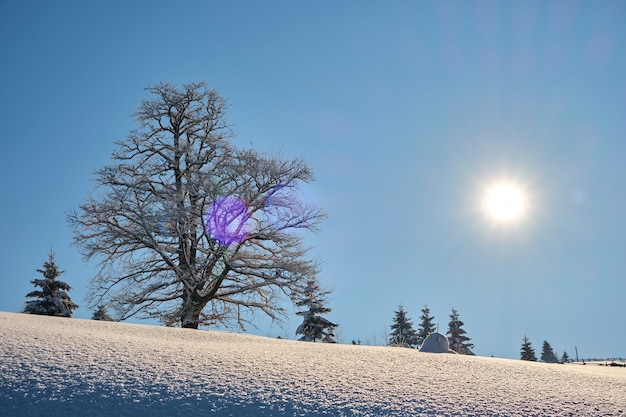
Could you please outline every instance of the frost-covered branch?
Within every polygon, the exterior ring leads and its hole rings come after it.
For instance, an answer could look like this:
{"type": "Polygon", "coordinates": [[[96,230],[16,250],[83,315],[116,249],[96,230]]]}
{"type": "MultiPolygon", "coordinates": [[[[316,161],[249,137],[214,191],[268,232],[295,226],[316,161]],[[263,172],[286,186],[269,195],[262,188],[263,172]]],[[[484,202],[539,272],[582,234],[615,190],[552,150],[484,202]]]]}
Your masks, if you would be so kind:
{"type": "Polygon", "coordinates": [[[210,324],[232,322],[243,324],[241,309],[263,312],[273,319],[281,315],[280,296],[293,297],[318,271],[317,265],[308,258],[308,249],[303,247],[304,232],[317,231],[325,215],[320,208],[304,200],[297,185],[314,181],[312,170],[304,160],[260,153],[253,149],[239,149],[230,144],[234,136],[226,119],[227,101],[203,83],[193,83],[179,87],[162,83],[147,89],[152,98],[141,103],[135,115],[138,125],[118,146],[112,157],[112,163],[95,172],[96,189],[77,210],[67,215],[74,234],[74,242],[87,259],[96,259],[100,267],[90,286],[90,300],[94,305],[105,304],[116,310],[118,318],[134,316],[158,317],[168,324],[177,322],[186,327],[197,328],[201,323],[210,324]]]}

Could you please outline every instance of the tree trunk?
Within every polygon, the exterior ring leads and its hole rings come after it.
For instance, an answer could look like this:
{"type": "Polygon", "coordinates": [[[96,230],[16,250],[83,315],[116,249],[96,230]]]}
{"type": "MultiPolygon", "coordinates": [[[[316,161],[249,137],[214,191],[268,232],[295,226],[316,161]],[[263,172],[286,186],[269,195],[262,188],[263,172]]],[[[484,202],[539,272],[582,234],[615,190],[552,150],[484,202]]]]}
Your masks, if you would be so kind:
{"type": "Polygon", "coordinates": [[[202,311],[206,304],[202,302],[192,295],[190,295],[184,299],[183,304],[181,318],[181,327],[183,328],[198,329],[200,322],[200,315],[202,311]]]}
{"type": "Polygon", "coordinates": [[[198,329],[199,323],[199,317],[198,315],[195,321],[189,321],[187,322],[181,321],[181,327],[184,328],[194,329],[198,329]]]}

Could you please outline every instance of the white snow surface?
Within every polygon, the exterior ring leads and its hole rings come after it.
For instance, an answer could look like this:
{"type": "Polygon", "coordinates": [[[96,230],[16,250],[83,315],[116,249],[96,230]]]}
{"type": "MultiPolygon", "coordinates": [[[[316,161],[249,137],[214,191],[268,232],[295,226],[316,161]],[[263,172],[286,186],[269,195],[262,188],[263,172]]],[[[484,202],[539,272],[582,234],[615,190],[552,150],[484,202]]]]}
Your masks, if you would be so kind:
{"type": "Polygon", "coordinates": [[[420,352],[437,353],[450,353],[455,354],[456,352],[449,349],[449,342],[446,336],[439,333],[430,333],[426,338],[420,348],[419,347],[420,352]]]}
{"type": "Polygon", "coordinates": [[[320,416],[626,416],[626,369],[594,366],[547,364],[495,358],[424,353],[415,349],[314,343],[275,339],[228,332],[204,331],[0,312],[0,416],[135,416],[320,416]]]}

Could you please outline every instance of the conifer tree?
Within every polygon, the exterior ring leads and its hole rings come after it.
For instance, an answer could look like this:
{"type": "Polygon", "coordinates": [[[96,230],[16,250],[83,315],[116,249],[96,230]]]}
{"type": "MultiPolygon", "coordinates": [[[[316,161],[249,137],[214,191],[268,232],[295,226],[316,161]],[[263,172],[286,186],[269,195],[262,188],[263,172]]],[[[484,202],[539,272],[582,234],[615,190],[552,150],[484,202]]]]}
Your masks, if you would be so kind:
{"type": "Polygon", "coordinates": [[[67,293],[72,288],[68,284],[57,279],[64,271],[60,271],[56,265],[53,252],[48,254],[49,260],[43,264],[43,269],[37,269],[36,271],[41,273],[45,279],[35,279],[30,282],[36,287],[40,287],[42,290],[36,290],[31,292],[26,295],[27,298],[35,298],[35,300],[27,301],[24,310],[25,313],[63,317],[72,317],[72,312],[79,307],[71,299],[67,293]]]}
{"type": "Polygon", "coordinates": [[[460,320],[458,312],[453,308],[450,317],[450,321],[448,325],[448,330],[447,335],[449,342],[449,348],[454,351],[460,354],[474,355],[471,349],[475,346],[469,342],[471,339],[465,335],[466,331],[461,327],[464,326],[464,322],[460,320]]]}
{"type": "Polygon", "coordinates": [[[564,351],[561,358],[560,362],[563,363],[568,363],[570,359],[569,360],[569,356],[566,351],[564,351]]]}
{"type": "Polygon", "coordinates": [[[527,337],[528,336],[524,336],[521,351],[521,360],[532,361],[537,361],[534,350],[531,343],[527,337]]]}
{"type": "Polygon", "coordinates": [[[93,312],[92,320],[109,321],[114,321],[113,317],[110,316],[107,311],[106,307],[103,305],[99,305],[97,309],[93,312]]]}
{"type": "Polygon", "coordinates": [[[422,310],[422,314],[420,317],[420,323],[418,327],[417,334],[417,345],[421,345],[429,334],[435,332],[436,328],[433,322],[435,316],[430,316],[430,310],[426,305],[422,310]]]}
{"type": "Polygon", "coordinates": [[[542,346],[541,361],[548,363],[557,363],[558,359],[555,354],[550,344],[546,341],[544,341],[542,346]]]}
{"type": "Polygon", "coordinates": [[[325,296],[331,293],[328,291],[321,291],[319,284],[316,280],[309,280],[301,298],[296,304],[299,307],[305,307],[306,309],[295,314],[303,316],[303,321],[296,331],[296,335],[303,335],[299,340],[304,341],[335,343],[335,336],[333,331],[338,326],[321,316],[328,313],[332,310],[327,307],[325,296]]]}
{"type": "Polygon", "coordinates": [[[402,305],[400,305],[398,311],[395,311],[395,315],[393,319],[393,323],[391,326],[391,331],[388,343],[391,346],[412,347],[416,347],[417,343],[417,335],[414,329],[411,321],[408,317],[402,305]]]}

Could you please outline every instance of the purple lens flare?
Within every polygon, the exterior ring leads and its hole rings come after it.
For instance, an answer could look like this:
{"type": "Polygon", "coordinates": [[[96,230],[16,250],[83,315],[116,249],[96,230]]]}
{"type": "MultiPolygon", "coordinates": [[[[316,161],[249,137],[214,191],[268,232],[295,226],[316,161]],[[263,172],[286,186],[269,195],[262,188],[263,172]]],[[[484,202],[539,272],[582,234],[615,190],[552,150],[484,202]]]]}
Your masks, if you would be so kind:
{"type": "Polygon", "coordinates": [[[223,245],[228,246],[235,243],[242,243],[250,234],[254,226],[254,222],[252,218],[252,211],[244,201],[235,196],[225,196],[217,199],[209,208],[206,213],[205,225],[207,231],[211,237],[223,245]]]}

